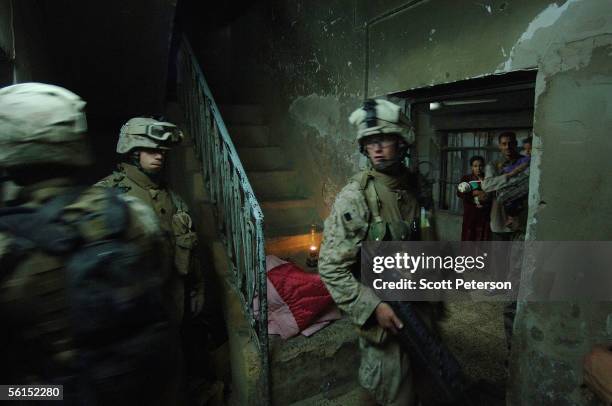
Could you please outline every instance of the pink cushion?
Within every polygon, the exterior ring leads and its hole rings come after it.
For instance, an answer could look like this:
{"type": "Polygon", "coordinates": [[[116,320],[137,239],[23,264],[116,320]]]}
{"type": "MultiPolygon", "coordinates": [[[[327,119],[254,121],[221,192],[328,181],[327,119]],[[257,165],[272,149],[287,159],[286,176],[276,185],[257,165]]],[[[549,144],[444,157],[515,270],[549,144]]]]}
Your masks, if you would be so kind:
{"type": "MultiPolygon", "coordinates": [[[[297,324],[300,331],[307,328],[332,306],[333,302],[331,296],[327,290],[318,274],[304,272],[298,267],[291,263],[284,263],[268,271],[268,278],[282,299],[288,306],[297,324]]],[[[271,311],[280,310],[271,308],[271,311]]]]}

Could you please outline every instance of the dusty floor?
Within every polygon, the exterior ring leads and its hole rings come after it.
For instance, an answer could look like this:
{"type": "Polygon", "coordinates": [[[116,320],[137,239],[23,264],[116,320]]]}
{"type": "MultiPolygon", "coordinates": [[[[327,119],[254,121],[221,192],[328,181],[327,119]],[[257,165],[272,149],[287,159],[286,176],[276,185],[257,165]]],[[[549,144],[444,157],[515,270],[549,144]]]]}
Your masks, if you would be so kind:
{"type": "MultiPolygon", "coordinates": [[[[463,366],[466,375],[478,394],[484,398],[474,402],[475,406],[484,406],[505,405],[504,399],[506,372],[504,365],[507,353],[502,316],[504,302],[460,302],[448,304],[448,317],[442,326],[442,334],[447,345],[463,366]]],[[[294,403],[293,406],[324,405],[328,406],[351,405],[360,405],[360,391],[356,385],[347,385],[343,388],[339,388],[337,393],[317,396],[294,403]]]]}
{"type": "MultiPolygon", "coordinates": [[[[441,327],[443,339],[451,351],[463,366],[465,375],[475,391],[484,398],[475,402],[475,406],[485,405],[490,406],[505,404],[504,396],[507,374],[505,366],[507,351],[506,341],[503,326],[503,308],[506,302],[499,301],[501,297],[496,297],[497,301],[489,301],[493,298],[475,294],[469,295],[465,292],[457,292],[453,299],[461,298],[464,300],[447,303],[447,317],[441,327]]],[[[357,382],[353,382],[310,398],[302,400],[292,404],[301,406],[312,405],[360,405],[360,394],[357,382]]],[[[306,252],[302,250],[290,253],[282,258],[295,263],[306,271],[313,272],[315,268],[306,267],[306,252]]],[[[309,340],[302,337],[286,344],[303,347],[302,341],[316,341],[316,336],[309,340]]],[[[319,332],[323,337],[327,332],[319,332]]],[[[357,368],[358,360],[353,367],[357,368]]],[[[277,340],[272,339],[272,344],[277,340]]]]}
{"type": "Polygon", "coordinates": [[[491,404],[504,404],[503,397],[507,375],[505,365],[507,350],[502,317],[504,302],[458,302],[448,304],[449,318],[442,324],[442,335],[449,348],[463,366],[465,374],[472,384],[476,384],[483,392],[490,392],[491,404]]]}

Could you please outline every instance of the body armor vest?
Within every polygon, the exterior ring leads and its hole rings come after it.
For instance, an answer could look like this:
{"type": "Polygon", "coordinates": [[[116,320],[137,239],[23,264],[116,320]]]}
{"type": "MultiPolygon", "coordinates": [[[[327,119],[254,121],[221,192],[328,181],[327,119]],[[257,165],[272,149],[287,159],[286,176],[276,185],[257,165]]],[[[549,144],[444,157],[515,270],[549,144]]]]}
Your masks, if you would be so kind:
{"type": "Polygon", "coordinates": [[[371,215],[367,236],[367,240],[376,241],[409,241],[420,240],[420,226],[419,221],[420,207],[415,193],[411,190],[406,188],[396,189],[391,189],[372,171],[366,171],[360,175],[360,188],[363,192],[371,215]]]}

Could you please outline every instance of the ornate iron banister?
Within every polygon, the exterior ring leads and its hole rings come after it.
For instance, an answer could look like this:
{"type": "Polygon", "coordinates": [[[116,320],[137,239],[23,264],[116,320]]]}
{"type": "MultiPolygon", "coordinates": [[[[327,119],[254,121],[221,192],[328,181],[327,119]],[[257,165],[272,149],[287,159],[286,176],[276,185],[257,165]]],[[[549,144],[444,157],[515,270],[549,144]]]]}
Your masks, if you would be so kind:
{"type": "Polygon", "coordinates": [[[196,154],[201,162],[205,187],[214,205],[218,230],[222,238],[233,269],[233,283],[241,299],[244,312],[249,320],[253,337],[258,347],[262,362],[261,404],[269,404],[269,367],[267,321],[267,288],[263,226],[263,214],[212,94],[187,38],[183,38],[178,59],[178,70],[180,87],[179,96],[186,118],[187,127],[195,142],[196,154]],[[253,303],[257,296],[259,304],[257,312],[253,308],[253,303]]]}

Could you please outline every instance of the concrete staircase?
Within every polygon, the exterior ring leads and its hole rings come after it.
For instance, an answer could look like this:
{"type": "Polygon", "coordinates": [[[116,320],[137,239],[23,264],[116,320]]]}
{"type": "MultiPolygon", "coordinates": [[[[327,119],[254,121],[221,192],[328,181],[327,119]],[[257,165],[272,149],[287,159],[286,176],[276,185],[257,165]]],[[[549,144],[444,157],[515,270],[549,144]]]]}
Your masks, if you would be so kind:
{"type": "Polygon", "coordinates": [[[294,237],[308,234],[312,223],[321,223],[313,202],[307,197],[301,185],[299,174],[293,168],[286,154],[280,146],[276,144],[271,136],[270,129],[266,124],[266,116],[261,105],[252,104],[242,105],[233,104],[220,106],[223,117],[255,193],[259,201],[265,216],[265,234],[268,247],[277,253],[284,250],[274,246],[279,241],[291,240],[294,247],[305,246],[303,239],[294,237]]]}
{"type": "MultiPolygon", "coordinates": [[[[266,239],[266,253],[289,259],[306,269],[305,263],[311,240],[310,229],[313,222],[321,229],[321,220],[312,201],[301,186],[300,175],[294,168],[281,147],[275,143],[266,120],[265,112],[259,104],[243,105],[224,105],[220,108],[225,122],[264,214],[264,232],[266,239]]],[[[285,341],[277,336],[270,336],[271,393],[274,406],[295,404],[320,404],[321,399],[334,399],[354,390],[357,386],[358,348],[356,332],[347,318],[333,323],[309,338],[300,336],[285,341]]],[[[320,244],[320,233],[317,233],[315,243],[320,244]]]]}
{"type": "MultiPolygon", "coordinates": [[[[311,242],[310,226],[313,221],[320,223],[314,204],[300,187],[299,175],[293,168],[280,147],[273,142],[261,105],[223,105],[221,110],[229,131],[265,216],[266,253],[290,259],[304,267],[307,249],[311,242]]],[[[357,374],[359,353],[356,332],[347,318],[331,324],[311,337],[300,336],[284,340],[277,336],[270,336],[270,377],[272,404],[276,406],[295,405],[352,404],[358,391],[357,374]]],[[[229,342],[229,354],[225,358],[232,371],[232,396],[227,404],[253,404],[257,403],[259,379],[258,354],[248,335],[248,324],[238,300],[231,295],[231,270],[222,247],[216,240],[210,204],[205,196],[199,164],[195,158],[189,133],[188,139],[172,152],[170,181],[191,207],[196,227],[200,230],[210,230],[200,237],[206,245],[214,245],[211,249],[217,279],[222,280],[222,308],[228,326],[229,342]]],[[[170,120],[179,124],[183,122],[182,113],[174,103],[167,113],[170,120]]]]}

